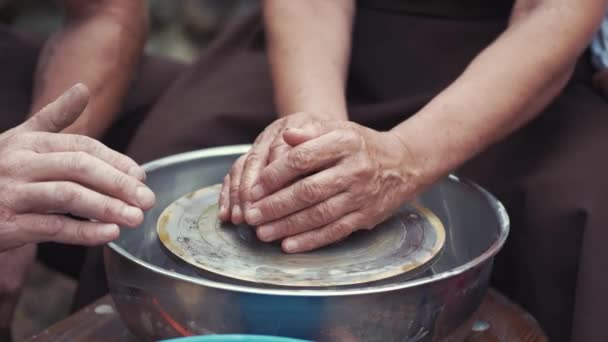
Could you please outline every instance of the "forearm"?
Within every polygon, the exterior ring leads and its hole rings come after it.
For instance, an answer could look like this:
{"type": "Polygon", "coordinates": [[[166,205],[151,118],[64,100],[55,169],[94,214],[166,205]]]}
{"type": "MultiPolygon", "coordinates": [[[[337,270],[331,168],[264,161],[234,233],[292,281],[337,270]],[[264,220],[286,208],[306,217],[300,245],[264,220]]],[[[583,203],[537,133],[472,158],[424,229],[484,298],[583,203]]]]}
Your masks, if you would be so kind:
{"type": "Polygon", "coordinates": [[[279,116],[283,116],[297,112],[311,112],[320,113],[328,118],[347,118],[345,94],[345,86],[350,47],[351,31],[354,12],[354,0],[314,0],[300,1],[266,0],[264,4],[264,15],[267,38],[268,52],[276,105],[279,116]]]}
{"type": "Polygon", "coordinates": [[[101,137],[116,117],[134,74],[135,67],[141,56],[147,30],[147,13],[144,1],[114,1],[82,2],[78,4],[74,1],[65,1],[65,10],[67,18],[63,27],[48,40],[43,49],[36,72],[31,112],[34,113],[54,99],[66,89],[79,82],[84,83],[91,90],[91,101],[87,109],[73,125],[67,128],[66,132],[88,135],[97,138],[101,137]]]}
{"type": "Polygon", "coordinates": [[[393,129],[401,139],[409,152],[417,159],[428,182],[432,182],[446,173],[450,172],[481,151],[509,134],[536,116],[561,90],[569,79],[577,59],[588,43],[602,16],[604,6],[596,1],[584,1],[575,5],[562,5],[568,1],[545,1],[518,17],[503,34],[474,60],[459,78],[414,116],[393,129]]]}

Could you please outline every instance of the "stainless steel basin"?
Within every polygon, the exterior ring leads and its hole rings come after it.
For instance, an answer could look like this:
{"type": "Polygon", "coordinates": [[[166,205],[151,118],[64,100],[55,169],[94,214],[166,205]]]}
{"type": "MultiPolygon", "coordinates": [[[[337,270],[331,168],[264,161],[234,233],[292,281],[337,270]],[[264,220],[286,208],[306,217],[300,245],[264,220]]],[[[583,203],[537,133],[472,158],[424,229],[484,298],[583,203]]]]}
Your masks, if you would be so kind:
{"type": "Polygon", "coordinates": [[[500,250],[508,235],[509,225],[505,210],[495,198],[476,185],[453,176],[441,180],[415,200],[434,212],[447,228],[446,245],[431,267],[416,275],[399,276],[368,284],[330,288],[298,289],[254,284],[222,277],[196,269],[176,258],[161,245],[156,234],[156,221],[162,210],[180,196],[204,186],[220,182],[235,159],[248,150],[249,146],[229,146],[191,152],[169,157],[147,164],[148,182],[157,195],[157,206],[146,214],[144,223],[136,230],[124,230],[119,239],[105,248],[104,255],[110,291],[122,318],[133,334],[144,340],[153,340],[184,335],[216,333],[244,333],[292,337],[320,341],[412,341],[459,340],[458,331],[465,331],[486,293],[494,255],[500,250]]]}

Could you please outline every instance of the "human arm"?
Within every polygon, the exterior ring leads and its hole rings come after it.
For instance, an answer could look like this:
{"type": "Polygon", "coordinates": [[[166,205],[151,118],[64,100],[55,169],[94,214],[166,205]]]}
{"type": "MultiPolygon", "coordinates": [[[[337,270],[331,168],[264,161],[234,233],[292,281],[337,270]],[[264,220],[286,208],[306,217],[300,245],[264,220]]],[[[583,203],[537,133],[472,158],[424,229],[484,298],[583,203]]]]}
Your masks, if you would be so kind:
{"type": "Polygon", "coordinates": [[[52,35],[43,47],[36,71],[31,113],[35,113],[58,96],[72,85],[79,82],[84,83],[91,91],[91,101],[86,110],[65,132],[85,135],[100,139],[115,119],[135,72],[136,66],[140,59],[147,32],[148,19],[145,0],[97,0],[91,1],[69,0],[60,0],[65,15],[65,19],[61,29],[52,35]]]}
{"type": "MultiPolygon", "coordinates": [[[[566,0],[520,1],[516,3],[509,27],[490,45],[479,54],[456,80],[416,114],[388,132],[377,132],[352,123],[308,127],[303,131],[316,137],[302,143],[292,142],[293,148],[282,158],[273,162],[262,171],[256,185],[262,189],[245,216],[246,221],[256,227],[260,238],[266,241],[283,239],[283,248],[290,253],[310,250],[341,239],[358,229],[370,228],[384,219],[393,210],[422,191],[435,181],[534,118],[558,94],[569,79],[577,59],[588,44],[604,12],[604,1],[588,0],[574,4],[566,0]]],[[[294,130],[283,135],[289,141],[304,132],[294,130]]]]}
{"type": "Polygon", "coordinates": [[[267,49],[274,92],[275,106],[279,118],[265,129],[258,137],[249,152],[235,163],[223,182],[222,195],[219,201],[221,219],[239,223],[243,221],[242,213],[250,201],[250,191],[253,183],[262,168],[288,151],[290,147],[283,141],[282,134],[288,128],[301,127],[309,123],[331,120],[348,120],[345,96],[345,87],[354,9],[354,0],[327,1],[323,0],[297,1],[265,0],[263,4],[263,9],[267,49]]]}

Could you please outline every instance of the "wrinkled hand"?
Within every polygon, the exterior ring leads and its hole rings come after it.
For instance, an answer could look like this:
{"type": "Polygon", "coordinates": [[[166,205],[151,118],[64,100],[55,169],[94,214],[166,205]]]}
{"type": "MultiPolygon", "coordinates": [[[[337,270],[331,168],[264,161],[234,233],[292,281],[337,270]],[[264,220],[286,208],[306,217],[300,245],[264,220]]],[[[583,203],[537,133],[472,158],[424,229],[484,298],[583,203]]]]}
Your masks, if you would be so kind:
{"type": "Polygon", "coordinates": [[[391,132],[380,132],[349,122],[339,122],[332,125],[312,125],[302,129],[287,130],[284,135],[285,141],[294,147],[283,156],[271,163],[262,170],[253,190],[256,196],[252,198],[254,202],[245,213],[246,223],[257,227],[257,234],[260,239],[268,242],[281,239],[284,252],[292,253],[312,250],[343,239],[356,230],[370,229],[387,218],[407,200],[412,199],[424,186],[423,173],[401,140],[391,132]]]}
{"type": "Polygon", "coordinates": [[[88,103],[89,93],[84,85],[76,85],[21,125],[0,135],[0,252],[29,243],[52,241],[74,244],[93,245],[106,243],[115,239],[119,233],[118,225],[133,227],[139,225],[143,219],[143,211],[151,208],[155,201],[154,194],[142,183],[145,177],[144,170],[129,158],[112,150],[95,140],[84,136],[57,133],[76,120],[88,103]],[[90,220],[79,221],[68,217],[67,213],[90,220]]]}
{"type": "Polygon", "coordinates": [[[225,177],[220,195],[219,204],[220,208],[219,213],[219,218],[224,221],[231,221],[236,224],[243,223],[243,211],[250,201],[251,194],[250,191],[254,181],[258,178],[259,174],[264,167],[289,151],[292,147],[286,143],[283,138],[283,134],[286,129],[303,127],[308,124],[323,122],[323,116],[307,112],[292,114],[277,120],[271,124],[259,135],[249,151],[238,159],[233,165],[228,175],[225,177]]]}
{"type": "Polygon", "coordinates": [[[36,251],[36,244],[29,244],[21,247],[8,250],[0,253],[0,268],[3,272],[0,272],[0,331],[4,332],[4,337],[0,332],[0,341],[9,340],[11,325],[14,311],[18,303],[22,289],[26,279],[29,268],[35,259],[36,251]]]}

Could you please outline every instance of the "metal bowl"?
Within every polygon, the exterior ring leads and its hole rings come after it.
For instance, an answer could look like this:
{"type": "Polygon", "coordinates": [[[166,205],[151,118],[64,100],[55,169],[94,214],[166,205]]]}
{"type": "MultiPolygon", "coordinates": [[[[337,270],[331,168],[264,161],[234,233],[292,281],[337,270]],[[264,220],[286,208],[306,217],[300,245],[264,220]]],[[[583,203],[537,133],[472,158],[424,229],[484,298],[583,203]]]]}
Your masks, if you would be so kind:
{"type": "Polygon", "coordinates": [[[467,333],[474,315],[486,293],[494,255],[501,249],[508,235],[509,223],[505,209],[495,198],[475,184],[450,176],[439,181],[415,200],[434,212],[447,228],[444,249],[431,266],[414,275],[398,276],[371,283],[337,287],[313,288],[292,288],[251,283],[220,276],[195,268],[178,259],[160,243],[156,233],[156,221],[165,207],[186,193],[221,181],[235,159],[249,149],[248,144],[200,150],[168,157],[146,164],[149,185],[157,195],[157,206],[145,215],[145,222],[136,230],[123,230],[119,239],[105,248],[104,257],[110,291],[121,317],[132,333],[143,340],[151,340],[201,334],[252,334],[281,336],[319,341],[432,341],[446,339],[458,341],[467,333]]]}

